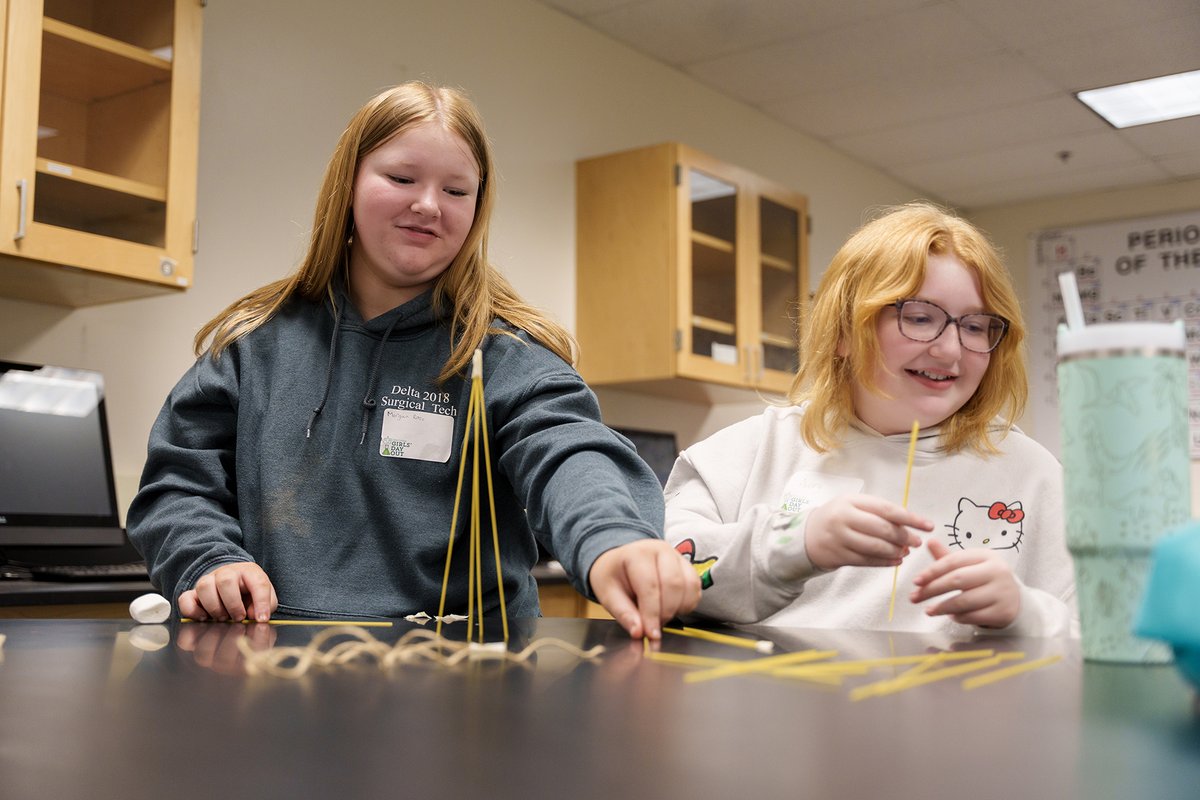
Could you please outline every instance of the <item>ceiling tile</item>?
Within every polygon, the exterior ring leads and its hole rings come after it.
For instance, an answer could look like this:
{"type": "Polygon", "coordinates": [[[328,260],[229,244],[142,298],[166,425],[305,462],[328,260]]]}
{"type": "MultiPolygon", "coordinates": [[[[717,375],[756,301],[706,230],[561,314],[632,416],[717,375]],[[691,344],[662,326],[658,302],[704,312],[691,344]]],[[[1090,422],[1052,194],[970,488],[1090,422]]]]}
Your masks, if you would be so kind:
{"type": "Polygon", "coordinates": [[[763,110],[790,124],[826,139],[880,131],[937,119],[948,119],[1022,101],[1044,100],[1059,93],[1057,88],[1010,54],[993,54],[986,57],[962,61],[949,71],[939,67],[899,71],[876,80],[837,89],[827,89],[779,102],[764,104],[763,110]]]}
{"type": "Polygon", "coordinates": [[[1018,178],[1042,178],[1048,175],[1076,173],[1146,162],[1135,149],[1111,131],[1061,137],[1050,140],[968,154],[917,164],[902,165],[892,172],[921,186],[927,183],[943,187],[961,187],[976,182],[1001,182],[1018,178]],[[1063,152],[1071,154],[1065,161],[1058,155],[1063,152]]]}
{"type": "Polygon", "coordinates": [[[1021,55],[1053,81],[1072,92],[1200,68],[1200,2],[1196,2],[1194,11],[1190,16],[1150,22],[1097,36],[1077,35],[1064,35],[1056,41],[1023,50],[1021,55]]]}
{"type": "Polygon", "coordinates": [[[1122,129],[1117,132],[1118,136],[1127,141],[1140,152],[1153,157],[1200,152],[1200,117],[1182,118],[1122,129]]]}
{"type": "Polygon", "coordinates": [[[829,142],[838,149],[873,164],[897,166],[978,152],[995,148],[1040,141],[1060,136],[1109,130],[1108,125],[1073,98],[1061,96],[993,108],[947,118],[933,118],[873,133],[833,137],[829,142]]]}
{"type": "Polygon", "coordinates": [[[1001,0],[953,0],[954,4],[968,17],[975,21],[986,31],[1014,49],[1024,50],[1036,45],[1057,43],[1067,38],[1096,40],[1093,35],[1122,30],[1131,30],[1160,20],[1190,15],[1196,13],[1196,0],[1158,0],[1135,2],[1128,0],[1001,0]]]}
{"type": "MultiPolygon", "coordinates": [[[[1176,178],[1200,178],[1200,150],[1194,150],[1187,153],[1181,153],[1177,155],[1167,156],[1155,159],[1154,163],[1176,178]]],[[[1200,192],[1195,200],[1200,207],[1200,192]]]]}
{"type": "Polygon", "coordinates": [[[876,0],[870,4],[849,3],[844,0],[808,0],[800,4],[792,0],[760,0],[750,3],[739,0],[646,0],[642,2],[626,3],[589,17],[589,25],[667,63],[678,66],[818,33],[873,17],[912,9],[924,4],[929,0],[876,0]]]}
{"type": "Polygon", "coordinates": [[[1123,186],[1152,184],[1164,182],[1168,179],[1163,171],[1147,164],[1129,164],[1058,174],[1049,172],[1041,176],[1027,177],[1014,180],[947,189],[941,196],[958,207],[974,208],[1039,198],[1118,188],[1123,186]]]}
{"type": "Polygon", "coordinates": [[[1116,131],[1072,98],[1073,91],[1200,68],[1200,0],[773,0],[542,0],[584,24],[690,76],[933,196],[968,207],[1121,186],[1200,177],[1200,119],[1180,120],[1116,131]],[[1064,149],[1073,154],[1064,164],[1056,155],[1064,149]]]}
{"type": "Polygon", "coordinates": [[[557,8],[576,18],[583,18],[629,4],[631,0],[540,0],[546,5],[557,8]]]}
{"type": "Polygon", "coordinates": [[[760,49],[690,64],[685,71],[712,87],[756,105],[823,91],[835,90],[868,81],[883,80],[894,74],[934,67],[952,71],[958,63],[999,49],[980,33],[974,25],[949,5],[928,5],[906,12],[876,17],[822,34],[783,41],[760,49]]]}

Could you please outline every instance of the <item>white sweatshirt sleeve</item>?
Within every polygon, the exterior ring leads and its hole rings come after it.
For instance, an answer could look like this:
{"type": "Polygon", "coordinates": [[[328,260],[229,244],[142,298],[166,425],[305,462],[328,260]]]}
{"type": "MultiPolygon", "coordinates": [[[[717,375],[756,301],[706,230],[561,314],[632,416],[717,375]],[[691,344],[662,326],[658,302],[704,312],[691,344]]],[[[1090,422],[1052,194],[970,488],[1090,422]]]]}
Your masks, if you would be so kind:
{"type": "Polygon", "coordinates": [[[1065,600],[1043,590],[1029,587],[1021,583],[1020,588],[1020,610],[1016,620],[1005,629],[997,630],[978,628],[981,634],[998,633],[1009,635],[1046,637],[1066,635],[1079,637],[1078,617],[1075,607],[1073,589],[1069,599],[1065,600]]]}
{"type": "Polygon", "coordinates": [[[707,477],[686,451],[679,456],[666,487],[667,505],[665,529],[666,539],[694,563],[702,578],[703,589],[697,613],[730,622],[754,623],[791,604],[802,591],[803,582],[816,571],[807,557],[803,533],[807,512],[793,513],[773,509],[763,502],[738,509],[733,497],[742,497],[741,488],[730,483],[745,482],[746,471],[724,469],[707,477]],[[735,507],[722,509],[723,499],[735,507]]]}

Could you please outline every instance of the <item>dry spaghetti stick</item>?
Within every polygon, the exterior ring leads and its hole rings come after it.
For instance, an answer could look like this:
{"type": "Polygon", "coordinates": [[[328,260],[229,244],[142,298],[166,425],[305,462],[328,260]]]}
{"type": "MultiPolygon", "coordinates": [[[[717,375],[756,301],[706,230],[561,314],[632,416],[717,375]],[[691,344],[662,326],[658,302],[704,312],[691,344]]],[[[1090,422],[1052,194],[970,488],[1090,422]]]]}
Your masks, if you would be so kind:
{"type": "Polygon", "coordinates": [[[484,642],[484,631],[480,492],[479,479],[479,465],[481,446],[486,474],[488,503],[491,514],[492,539],[504,643],[509,641],[509,634],[501,564],[499,553],[498,526],[496,517],[484,394],[483,390],[482,353],[478,348],[473,355],[468,408],[464,432],[447,555],[439,604],[437,632],[440,636],[449,577],[454,539],[460,509],[467,452],[471,449],[473,466],[468,521],[468,558],[467,617],[468,641],[474,638],[474,613],[478,612],[478,634],[480,643],[484,642]]]}
{"type": "Polygon", "coordinates": [[[833,672],[844,671],[848,674],[861,674],[874,667],[924,663],[939,654],[942,662],[991,657],[996,653],[991,649],[949,652],[938,654],[927,654],[884,657],[851,661],[831,662],[793,667],[787,667],[773,670],[772,674],[781,677],[788,677],[795,673],[805,673],[819,670],[833,672]]]}
{"type": "Polygon", "coordinates": [[[438,618],[436,629],[437,636],[441,636],[442,618],[445,612],[445,606],[454,542],[454,536],[457,526],[467,453],[470,438],[469,434],[470,430],[469,421],[473,414],[476,397],[472,387],[469,397],[467,416],[467,422],[464,426],[464,435],[460,454],[459,471],[456,487],[448,546],[437,616],[438,618]]]}
{"type": "MultiPolygon", "coordinates": [[[[907,504],[912,470],[919,427],[918,421],[914,419],[911,433],[907,461],[902,506],[907,509],[907,504]]],[[[892,621],[893,617],[899,570],[900,566],[898,565],[894,568],[892,589],[888,613],[888,622],[892,621]]]]}
{"type": "Polygon", "coordinates": [[[504,643],[509,641],[506,604],[501,563],[499,552],[498,525],[495,507],[493,481],[490,463],[490,451],[485,404],[483,400],[482,363],[482,351],[477,349],[475,356],[478,365],[480,406],[479,413],[482,437],[489,506],[491,516],[493,548],[497,580],[497,584],[504,643]]]}
{"type": "Polygon", "coordinates": [[[887,695],[965,673],[986,668],[999,663],[997,656],[987,659],[963,663],[955,666],[906,678],[905,675],[857,687],[850,694],[850,700],[856,701],[869,697],[887,695]]]}
{"type": "Polygon", "coordinates": [[[933,667],[941,664],[944,660],[944,651],[933,654],[914,667],[902,673],[891,680],[896,683],[905,683],[925,673],[933,667]]]}
{"type": "Polygon", "coordinates": [[[683,677],[686,682],[699,682],[736,675],[758,672],[766,672],[777,667],[826,659],[836,657],[838,651],[828,650],[824,651],[808,650],[746,661],[739,661],[702,672],[689,673],[683,677]]]}
{"type": "Polygon", "coordinates": [[[922,685],[993,666],[1007,660],[1024,657],[1022,653],[1003,653],[989,658],[964,663],[931,672],[924,672],[912,677],[913,670],[899,677],[861,686],[852,691],[850,697],[853,702],[871,696],[879,696],[895,693],[922,685]]]}
{"type": "Polygon", "coordinates": [[[1052,664],[1062,660],[1062,655],[1055,655],[1032,661],[1026,662],[990,672],[964,680],[961,688],[969,690],[1052,664]]]}
{"type": "Polygon", "coordinates": [[[745,648],[753,649],[759,652],[768,653],[774,651],[774,643],[764,640],[754,640],[707,630],[685,627],[681,629],[671,628],[663,628],[664,632],[745,648]]]}
{"type": "Polygon", "coordinates": [[[472,641],[474,628],[472,624],[474,603],[478,594],[478,618],[479,642],[484,643],[481,567],[479,565],[480,552],[479,521],[479,491],[478,472],[480,451],[479,442],[478,407],[481,401],[480,382],[473,371],[471,383],[471,391],[476,400],[474,414],[466,420],[466,425],[472,429],[474,438],[474,446],[472,454],[471,504],[469,526],[468,607],[467,638],[468,642],[472,641]]]}
{"type": "Polygon", "coordinates": [[[914,667],[897,676],[860,687],[851,694],[852,700],[856,700],[862,697],[898,691],[911,685],[916,686],[923,682],[917,679],[922,675],[935,674],[926,672],[932,667],[942,663],[944,653],[940,652],[925,657],[914,667]]]}
{"type": "Polygon", "coordinates": [[[815,673],[811,675],[800,675],[792,676],[789,680],[801,681],[831,687],[840,687],[844,681],[844,676],[840,674],[827,674],[815,673]]]}
{"type": "Polygon", "coordinates": [[[781,668],[773,670],[769,673],[774,677],[789,678],[806,678],[815,675],[822,675],[839,676],[867,674],[871,670],[869,666],[853,662],[832,662],[781,668]]]}
{"type": "Polygon", "coordinates": [[[741,662],[735,662],[728,659],[681,654],[649,651],[645,654],[650,660],[683,666],[702,667],[718,667],[741,662]]]}
{"type": "MultiPolygon", "coordinates": [[[[394,624],[389,621],[332,620],[304,620],[270,619],[266,624],[277,625],[310,626],[320,626],[343,625],[366,627],[390,627],[394,624]]],[[[213,622],[212,620],[200,621],[189,618],[180,618],[180,623],[213,622]]],[[[245,619],[236,622],[243,624],[257,624],[256,620],[245,619]]],[[[230,619],[224,622],[235,622],[230,619]]]]}

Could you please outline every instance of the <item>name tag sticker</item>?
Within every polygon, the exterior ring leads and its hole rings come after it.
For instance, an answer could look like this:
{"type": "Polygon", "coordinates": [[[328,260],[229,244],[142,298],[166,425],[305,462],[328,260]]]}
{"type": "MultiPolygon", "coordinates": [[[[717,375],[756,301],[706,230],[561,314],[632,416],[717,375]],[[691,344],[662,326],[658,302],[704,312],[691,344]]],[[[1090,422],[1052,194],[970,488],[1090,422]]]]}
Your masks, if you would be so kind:
{"type": "Polygon", "coordinates": [[[454,428],[454,417],[413,410],[385,409],[383,421],[380,455],[387,457],[411,459],[446,463],[450,457],[454,428]]]}

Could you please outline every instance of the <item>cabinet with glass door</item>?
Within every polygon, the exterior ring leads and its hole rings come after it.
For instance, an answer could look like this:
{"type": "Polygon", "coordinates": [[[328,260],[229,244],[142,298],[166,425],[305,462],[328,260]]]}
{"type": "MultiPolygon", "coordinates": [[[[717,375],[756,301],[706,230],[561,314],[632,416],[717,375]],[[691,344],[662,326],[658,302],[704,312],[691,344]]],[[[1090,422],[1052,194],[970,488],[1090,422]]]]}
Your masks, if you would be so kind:
{"type": "Polygon", "coordinates": [[[718,160],[682,144],[671,143],[579,161],[577,165],[577,331],[581,349],[580,368],[589,383],[687,397],[692,384],[724,386],[780,394],[787,392],[798,363],[797,324],[807,292],[807,198],[760,176],[718,160]]]}
{"type": "Polygon", "coordinates": [[[73,307],[183,290],[191,285],[196,221],[196,187],[201,31],[201,0],[6,0],[4,6],[4,74],[0,171],[0,295],[73,307]]]}

